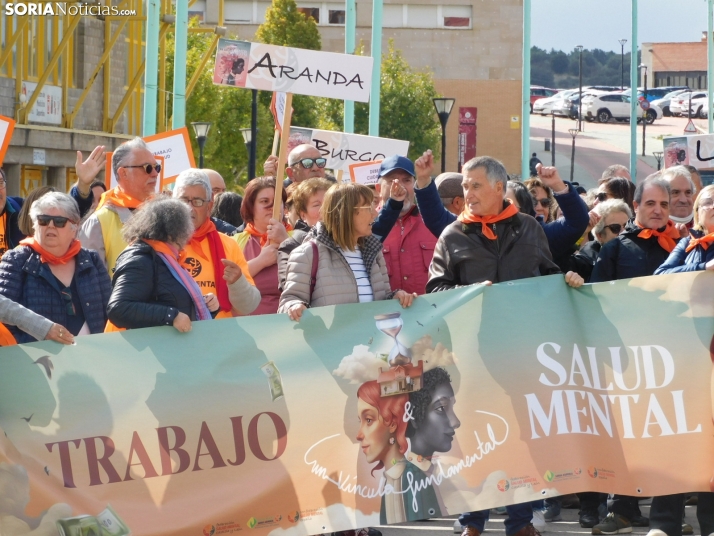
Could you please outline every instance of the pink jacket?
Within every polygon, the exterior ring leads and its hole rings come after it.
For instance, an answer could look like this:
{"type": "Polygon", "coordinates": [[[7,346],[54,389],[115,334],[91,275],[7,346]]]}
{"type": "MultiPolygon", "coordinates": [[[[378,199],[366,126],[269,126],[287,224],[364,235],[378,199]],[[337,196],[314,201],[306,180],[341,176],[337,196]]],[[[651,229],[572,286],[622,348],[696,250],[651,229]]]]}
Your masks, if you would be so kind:
{"type": "Polygon", "coordinates": [[[383,244],[383,252],[389,276],[390,287],[394,290],[401,289],[411,293],[424,294],[431,262],[437,239],[427,228],[422,219],[416,205],[408,214],[399,218],[383,244]]]}

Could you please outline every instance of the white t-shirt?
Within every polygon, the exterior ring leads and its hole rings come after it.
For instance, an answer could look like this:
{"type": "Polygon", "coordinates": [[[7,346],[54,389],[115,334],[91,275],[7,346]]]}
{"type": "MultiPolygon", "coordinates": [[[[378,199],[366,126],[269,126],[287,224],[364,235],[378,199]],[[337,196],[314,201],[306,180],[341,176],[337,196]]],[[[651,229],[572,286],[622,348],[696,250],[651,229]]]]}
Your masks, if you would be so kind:
{"type": "Polygon", "coordinates": [[[340,251],[347,261],[355,277],[358,291],[359,301],[361,303],[374,301],[373,291],[369,275],[366,270],[361,251],[358,246],[355,251],[347,251],[340,248],[340,251]]]}

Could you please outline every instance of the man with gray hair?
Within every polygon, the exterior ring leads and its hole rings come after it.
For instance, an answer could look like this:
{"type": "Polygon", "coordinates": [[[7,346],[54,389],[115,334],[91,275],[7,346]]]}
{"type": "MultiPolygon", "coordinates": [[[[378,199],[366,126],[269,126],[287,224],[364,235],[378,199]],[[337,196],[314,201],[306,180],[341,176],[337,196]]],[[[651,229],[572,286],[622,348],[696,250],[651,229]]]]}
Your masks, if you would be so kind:
{"type": "MultiPolygon", "coordinates": [[[[287,178],[284,180],[283,187],[286,188],[293,183],[299,183],[310,178],[317,177],[326,178],[325,172],[325,168],[327,161],[316,147],[310,144],[301,144],[291,150],[288,155],[286,172],[287,178]]],[[[264,164],[264,175],[269,176],[276,176],[277,172],[278,157],[270,155],[264,164]]]]}
{"type": "Polygon", "coordinates": [[[696,186],[687,167],[681,165],[670,167],[663,171],[661,178],[667,181],[670,187],[670,218],[674,223],[683,225],[688,229],[693,228],[693,206],[697,191],[696,186]]]}
{"type": "Polygon", "coordinates": [[[610,166],[606,168],[602,174],[601,178],[599,179],[598,184],[602,184],[603,183],[614,177],[620,177],[625,178],[628,180],[632,180],[628,168],[623,165],[616,164],[610,166]]]}
{"type": "MultiPolygon", "coordinates": [[[[492,157],[485,156],[472,159],[463,166],[463,189],[466,208],[456,221],[446,227],[437,242],[429,272],[429,280],[426,287],[428,293],[479,283],[487,284],[560,273],[558,266],[553,262],[545,234],[541,226],[533,217],[520,213],[514,204],[505,198],[508,176],[502,163],[492,157]]],[[[538,534],[532,524],[533,510],[531,502],[507,506],[506,536],[534,536],[538,534]]],[[[463,528],[462,536],[481,536],[489,511],[463,513],[458,520],[463,528]]],[[[579,287],[585,281],[574,272],[568,272],[564,278],[570,286],[579,287]]]]}
{"type": "Polygon", "coordinates": [[[217,231],[216,226],[210,217],[213,204],[211,183],[205,170],[189,169],[180,173],[176,180],[172,197],[189,205],[195,232],[185,248],[186,256],[185,263],[189,265],[191,275],[198,285],[207,301],[216,295],[220,308],[216,318],[225,318],[252,313],[260,303],[261,296],[250,274],[246,259],[237,243],[226,235],[217,231]]]}
{"type": "Polygon", "coordinates": [[[104,194],[104,200],[97,209],[82,225],[79,236],[82,246],[97,251],[112,277],[114,272],[117,258],[127,245],[122,236],[122,228],[137,207],[155,193],[161,167],[144,141],[137,137],[119,146],[112,155],[112,168],[118,184],[104,194]]]}
{"type": "Polygon", "coordinates": [[[463,177],[460,173],[450,172],[446,172],[437,176],[434,181],[440,198],[444,206],[448,211],[457,216],[463,212],[465,201],[462,186],[463,177]]]}
{"type": "MultiPolygon", "coordinates": [[[[596,261],[591,278],[592,283],[653,275],[655,271],[667,258],[687,229],[678,231],[670,219],[670,183],[662,178],[655,177],[646,179],[638,184],[634,196],[635,219],[627,224],[624,230],[620,235],[603,246],[596,261]]],[[[628,509],[620,515],[630,519],[632,510],[628,509]]]]}

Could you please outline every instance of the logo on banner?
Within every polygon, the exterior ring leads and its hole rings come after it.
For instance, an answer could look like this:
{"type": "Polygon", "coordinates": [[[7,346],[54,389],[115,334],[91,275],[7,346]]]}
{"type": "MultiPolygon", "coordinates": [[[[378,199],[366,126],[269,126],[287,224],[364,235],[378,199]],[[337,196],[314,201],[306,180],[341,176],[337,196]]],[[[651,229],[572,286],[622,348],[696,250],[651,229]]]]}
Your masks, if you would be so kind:
{"type": "Polygon", "coordinates": [[[202,270],[202,266],[199,260],[195,258],[191,257],[187,257],[184,262],[191,267],[190,273],[192,277],[196,277],[200,274],[202,270]]]}
{"type": "Polygon", "coordinates": [[[549,470],[543,474],[545,480],[549,482],[552,482],[556,474],[549,470]]]}
{"type": "Polygon", "coordinates": [[[501,479],[497,484],[497,489],[502,492],[504,492],[510,489],[510,484],[508,480],[506,479],[501,479]]]}
{"type": "Polygon", "coordinates": [[[215,533],[215,526],[213,525],[206,525],[203,529],[203,535],[206,536],[213,536],[215,533]]]}
{"type": "Polygon", "coordinates": [[[300,514],[297,510],[288,514],[288,520],[292,523],[296,523],[298,522],[300,518],[300,514]]]}
{"type": "Polygon", "coordinates": [[[597,478],[598,474],[597,468],[593,467],[589,467],[588,470],[588,475],[592,478],[597,478]]]}

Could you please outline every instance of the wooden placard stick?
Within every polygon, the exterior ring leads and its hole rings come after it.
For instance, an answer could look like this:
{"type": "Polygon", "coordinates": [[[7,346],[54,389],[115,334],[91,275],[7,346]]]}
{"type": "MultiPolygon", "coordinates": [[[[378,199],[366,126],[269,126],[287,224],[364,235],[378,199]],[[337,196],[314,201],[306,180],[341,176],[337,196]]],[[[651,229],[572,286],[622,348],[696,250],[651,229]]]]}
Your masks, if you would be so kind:
{"type": "Polygon", "coordinates": [[[338,184],[341,184],[343,181],[343,175],[344,171],[341,169],[336,171],[336,180],[338,184]]]}
{"type": "Polygon", "coordinates": [[[284,107],[282,133],[281,133],[279,157],[276,173],[276,182],[273,213],[273,220],[282,221],[283,212],[282,201],[283,181],[287,159],[288,142],[290,135],[292,104],[292,93],[286,93],[286,102],[284,107]]]}
{"type": "Polygon", "coordinates": [[[271,153],[272,157],[277,155],[278,148],[278,144],[280,139],[280,131],[277,129],[275,129],[273,143],[271,153]]]}

